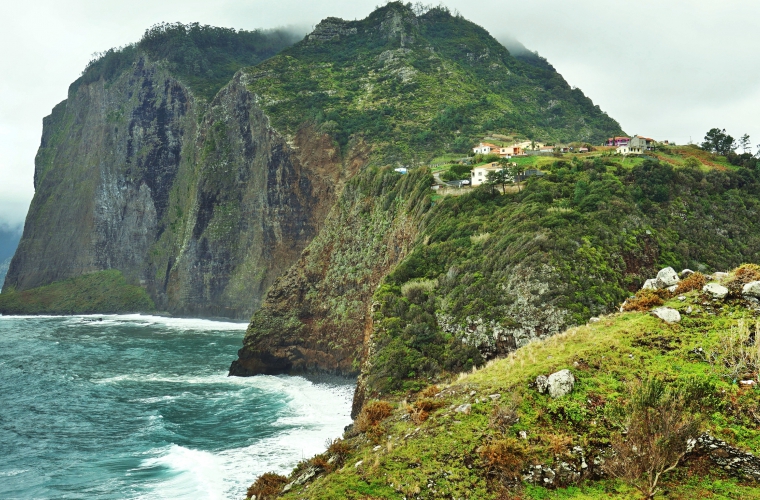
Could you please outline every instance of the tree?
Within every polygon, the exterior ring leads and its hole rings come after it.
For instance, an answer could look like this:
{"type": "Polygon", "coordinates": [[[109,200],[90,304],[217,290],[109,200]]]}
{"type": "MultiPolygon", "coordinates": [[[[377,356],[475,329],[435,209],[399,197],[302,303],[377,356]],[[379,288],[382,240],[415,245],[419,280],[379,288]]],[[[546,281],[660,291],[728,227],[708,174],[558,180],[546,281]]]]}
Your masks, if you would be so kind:
{"type": "Polygon", "coordinates": [[[733,137],[727,134],[725,129],[713,128],[706,133],[704,141],[701,146],[705,150],[713,152],[720,155],[726,155],[737,147],[733,137]]]}
{"type": "Polygon", "coordinates": [[[516,183],[518,187],[518,191],[520,191],[520,177],[524,174],[525,170],[523,166],[518,163],[514,163],[510,169],[510,173],[516,183]]]}
{"type": "Polygon", "coordinates": [[[705,398],[706,394],[698,392],[703,388],[696,389],[684,387],[668,388],[662,380],[655,378],[635,383],[631,389],[631,399],[623,409],[622,427],[626,430],[612,436],[611,440],[613,455],[604,465],[605,472],[623,480],[640,491],[646,500],[653,498],[659,490],[658,483],[663,474],[674,469],[683,457],[693,448],[699,433],[701,417],[692,410],[692,406],[698,404],[698,396],[705,398]]]}
{"type": "Polygon", "coordinates": [[[510,182],[507,170],[503,168],[499,170],[489,171],[486,177],[486,183],[492,187],[498,185],[502,186],[503,195],[506,193],[506,185],[510,182]]]}
{"type": "Polygon", "coordinates": [[[744,134],[739,140],[739,146],[745,154],[751,152],[751,144],[750,137],[748,134],[744,134]]]}

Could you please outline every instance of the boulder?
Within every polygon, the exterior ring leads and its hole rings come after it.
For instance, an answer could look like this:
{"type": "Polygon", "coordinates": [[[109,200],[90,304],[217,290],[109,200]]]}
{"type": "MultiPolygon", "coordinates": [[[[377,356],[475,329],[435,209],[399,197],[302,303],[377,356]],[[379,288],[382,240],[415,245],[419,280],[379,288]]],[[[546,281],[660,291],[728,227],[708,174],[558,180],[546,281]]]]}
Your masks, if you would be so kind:
{"type": "Polygon", "coordinates": [[[553,398],[558,398],[566,395],[572,392],[575,382],[575,378],[568,368],[551,374],[548,378],[549,388],[548,387],[549,395],[553,398]]]}
{"type": "Polygon", "coordinates": [[[462,413],[468,416],[471,412],[471,404],[462,404],[454,410],[458,413],[462,413]]]}
{"type": "Polygon", "coordinates": [[[642,288],[642,289],[647,290],[645,289],[657,290],[658,288],[657,283],[657,279],[650,279],[646,280],[642,288]]]}
{"type": "Polygon", "coordinates": [[[661,307],[652,310],[652,314],[653,314],[664,321],[668,323],[675,323],[680,322],[681,318],[680,313],[676,310],[671,308],[665,307],[661,307]]]}
{"type": "Polygon", "coordinates": [[[683,270],[679,273],[679,277],[682,279],[683,279],[695,273],[694,272],[694,271],[688,268],[683,270]]]}
{"type": "Polygon", "coordinates": [[[703,287],[702,291],[715,299],[724,299],[728,295],[729,291],[726,287],[716,283],[708,283],[703,287]]]}
{"type": "Polygon", "coordinates": [[[716,272],[712,275],[715,280],[722,281],[730,277],[730,273],[720,272],[716,272]]]}
{"type": "Polygon", "coordinates": [[[680,281],[678,275],[672,267],[668,267],[659,271],[657,275],[657,282],[658,288],[666,288],[675,285],[680,281]]]}
{"type": "Polygon", "coordinates": [[[549,381],[547,377],[543,375],[539,375],[536,379],[535,384],[537,389],[539,393],[544,394],[548,391],[549,385],[549,381]]]}
{"type": "Polygon", "coordinates": [[[751,281],[753,282],[746,283],[743,287],[742,291],[743,295],[756,298],[760,298],[760,281],[751,281]]]}

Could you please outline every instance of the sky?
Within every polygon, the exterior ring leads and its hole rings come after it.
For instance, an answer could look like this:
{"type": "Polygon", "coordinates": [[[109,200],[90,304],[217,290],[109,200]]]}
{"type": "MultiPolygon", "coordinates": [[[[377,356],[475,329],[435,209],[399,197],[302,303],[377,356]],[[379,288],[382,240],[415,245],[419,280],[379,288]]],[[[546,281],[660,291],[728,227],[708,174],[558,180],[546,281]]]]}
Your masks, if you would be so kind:
{"type": "MultiPolygon", "coordinates": [[[[487,29],[497,40],[512,37],[547,59],[572,86],[578,87],[621,125],[626,132],[684,144],[692,141],[699,144],[710,127],[725,128],[735,139],[749,133],[753,145],[760,144],[760,2],[753,0],[640,0],[634,3],[610,0],[446,0],[445,6],[487,29]]],[[[288,26],[307,32],[323,18],[331,16],[350,20],[363,18],[386,0],[133,0],[5,0],[0,3],[0,195],[0,227],[22,225],[33,191],[34,159],[42,131],[42,119],[58,103],[65,99],[68,85],[77,78],[94,53],[138,41],[147,27],[160,22],[192,22],[247,30],[288,26]]]]}

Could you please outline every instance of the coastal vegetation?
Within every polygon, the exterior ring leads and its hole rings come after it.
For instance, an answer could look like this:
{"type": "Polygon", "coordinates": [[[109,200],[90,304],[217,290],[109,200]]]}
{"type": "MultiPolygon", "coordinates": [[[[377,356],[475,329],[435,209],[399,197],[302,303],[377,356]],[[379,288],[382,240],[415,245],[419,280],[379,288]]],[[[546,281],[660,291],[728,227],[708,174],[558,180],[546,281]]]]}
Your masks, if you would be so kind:
{"type": "MultiPolygon", "coordinates": [[[[760,443],[758,394],[758,365],[743,365],[737,378],[735,368],[748,359],[759,360],[753,339],[760,331],[757,300],[737,295],[719,301],[699,289],[680,294],[665,295],[664,305],[682,313],[680,323],[666,323],[647,310],[611,314],[540,341],[534,341],[502,359],[492,361],[483,367],[449,376],[413,390],[383,396],[383,403],[392,409],[373,425],[348,429],[342,439],[342,465],[335,465],[330,451],[303,462],[286,480],[290,487],[277,498],[518,498],[535,499],[660,497],[665,490],[668,498],[760,498],[755,482],[760,478],[760,443]],[[555,397],[541,391],[541,376],[568,369],[575,379],[570,393],[555,397]],[[749,345],[752,352],[740,360],[727,354],[736,351],[736,345],[749,345]],[[299,484],[298,479],[311,470],[311,478],[299,484]]],[[[727,287],[747,274],[759,276],[756,266],[743,266],[723,278],[727,287]]],[[[364,406],[375,413],[373,402],[364,406]]]]}
{"type": "Polygon", "coordinates": [[[148,312],[155,310],[153,302],[145,290],[140,286],[128,283],[122,273],[117,270],[105,270],[84,275],[28,290],[18,291],[12,288],[5,288],[0,296],[0,314],[10,315],[17,314],[62,314],[115,313],[148,312]]]}

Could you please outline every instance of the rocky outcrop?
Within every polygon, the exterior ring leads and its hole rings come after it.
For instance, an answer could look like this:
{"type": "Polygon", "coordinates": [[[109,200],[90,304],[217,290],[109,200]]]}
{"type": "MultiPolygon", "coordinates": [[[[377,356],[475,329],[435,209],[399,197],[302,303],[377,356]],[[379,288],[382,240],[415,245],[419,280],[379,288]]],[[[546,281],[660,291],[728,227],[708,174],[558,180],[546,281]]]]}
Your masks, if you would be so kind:
{"type": "Polygon", "coordinates": [[[79,87],[44,120],[43,138],[36,160],[35,193],[19,248],[9,268],[6,284],[20,291],[100,270],[119,269],[131,284],[139,284],[148,291],[159,309],[179,314],[247,318],[258,308],[269,285],[296,259],[315,234],[339,192],[342,163],[331,140],[305,125],[290,140],[274,130],[239,73],[207,106],[162,65],[141,57],[123,74],[108,85],[102,80],[79,87]]]}

